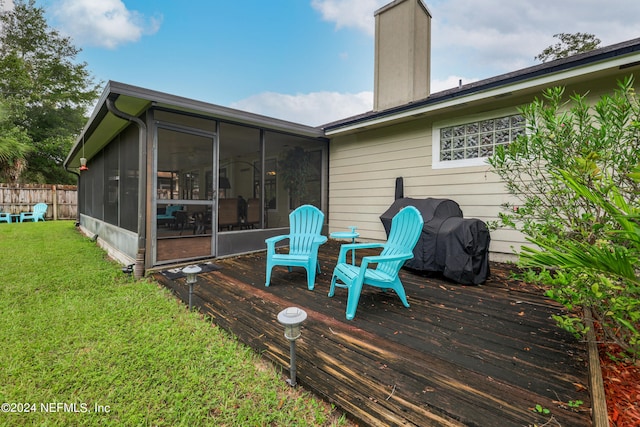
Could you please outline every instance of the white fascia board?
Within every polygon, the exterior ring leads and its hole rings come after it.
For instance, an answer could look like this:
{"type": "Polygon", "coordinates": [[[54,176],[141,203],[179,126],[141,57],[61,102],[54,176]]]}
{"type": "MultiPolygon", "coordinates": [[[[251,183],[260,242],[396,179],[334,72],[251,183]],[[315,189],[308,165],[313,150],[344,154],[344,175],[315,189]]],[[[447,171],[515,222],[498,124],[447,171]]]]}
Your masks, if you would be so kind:
{"type": "Polygon", "coordinates": [[[160,106],[194,112],[209,115],[214,118],[233,121],[240,123],[261,127],[271,130],[275,130],[313,138],[324,137],[324,132],[319,128],[261,115],[188,98],[115,82],[111,82],[111,91],[125,96],[136,97],[149,100],[160,106]]]}

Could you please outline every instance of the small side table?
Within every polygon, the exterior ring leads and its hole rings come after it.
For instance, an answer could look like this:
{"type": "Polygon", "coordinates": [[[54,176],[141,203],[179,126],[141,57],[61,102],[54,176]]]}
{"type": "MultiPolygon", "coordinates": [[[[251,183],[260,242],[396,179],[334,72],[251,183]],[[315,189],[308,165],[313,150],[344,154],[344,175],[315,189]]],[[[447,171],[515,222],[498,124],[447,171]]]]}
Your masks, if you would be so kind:
{"type": "Polygon", "coordinates": [[[11,214],[10,217],[10,221],[18,223],[20,218],[20,214],[11,214]]]}
{"type": "MultiPolygon", "coordinates": [[[[359,237],[359,233],[356,232],[357,226],[349,226],[351,231],[339,231],[330,233],[330,237],[336,239],[351,239],[353,244],[355,243],[355,239],[359,237]]],[[[355,252],[356,251],[352,250],[352,265],[355,265],[355,252]]]]}

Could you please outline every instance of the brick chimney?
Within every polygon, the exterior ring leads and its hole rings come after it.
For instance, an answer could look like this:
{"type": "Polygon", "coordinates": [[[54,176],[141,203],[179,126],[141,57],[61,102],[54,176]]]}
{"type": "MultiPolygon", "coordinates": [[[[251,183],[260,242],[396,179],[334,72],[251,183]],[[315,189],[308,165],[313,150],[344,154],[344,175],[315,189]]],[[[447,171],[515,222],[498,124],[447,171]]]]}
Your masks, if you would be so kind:
{"type": "Polygon", "coordinates": [[[430,51],[431,15],[427,7],[422,0],[396,0],[375,11],[375,58],[374,81],[374,112],[402,105],[428,97],[430,93],[430,51]]]}

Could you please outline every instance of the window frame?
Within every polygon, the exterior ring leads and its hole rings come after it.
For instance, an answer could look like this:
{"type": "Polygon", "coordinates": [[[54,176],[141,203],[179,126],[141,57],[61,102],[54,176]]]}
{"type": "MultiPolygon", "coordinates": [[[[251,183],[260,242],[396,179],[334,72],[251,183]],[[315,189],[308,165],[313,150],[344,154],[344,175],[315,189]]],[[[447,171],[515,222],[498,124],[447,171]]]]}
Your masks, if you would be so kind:
{"type": "MultiPolygon", "coordinates": [[[[487,156],[464,159],[452,160],[440,160],[441,146],[440,141],[441,129],[451,127],[469,124],[490,119],[496,119],[520,114],[517,108],[513,107],[477,114],[471,115],[435,122],[432,124],[432,169],[440,169],[459,168],[479,166],[487,166],[487,156]]],[[[524,128],[525,134],[527,131],[527,126],[525,121],[524,128]]]]}

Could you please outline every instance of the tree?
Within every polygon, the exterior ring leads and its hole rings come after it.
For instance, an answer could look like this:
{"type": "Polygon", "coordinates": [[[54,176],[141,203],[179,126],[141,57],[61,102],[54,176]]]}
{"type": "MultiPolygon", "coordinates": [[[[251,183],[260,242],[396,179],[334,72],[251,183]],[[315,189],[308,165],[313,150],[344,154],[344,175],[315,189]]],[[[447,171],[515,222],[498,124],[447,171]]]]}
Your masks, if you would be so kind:
{"type": "Polygon", "coordinates": [[[601,42],[595,35],[587,33],[579,33],[570,34],[564,33],[554,34],[553,37],[561,41],[546,48],[538,55],[534,58],[543,62],[543,63],[549,61],[568,57],[580,53],[592,50],[598,47],[601,42]]]}
{"type": "Polygon", "coordinates": [[[26,166],[26,157],[31,149],[29,138],[25,131],[14,125],[7,117],[6,112],[6,108],[0,104],[0,180],[11,182],[15,182],[26,166]]]}
{"type": "Polygon", "coordinates": [[[307,182],[310,172],[310,155],[302,148],[297,146],[287,151],[282,159],[278,161],[279,172],[282,179],[291,199],[292,208],[299,206],[307,195],[307,182]]]}
{"type": "Polygon", "coordinates": [[[537,98],[530,104],[519,109],[527,124],[527,132],[507,146],[499,146],[488,162],[505,183],[508,191],[520,201],[505,206],[506,210],[500,214],[502,225],[513,227],[533,238],[575,238],[592,244],[601,237],[602,224],[611,219],[604,210],[579,195],[554,173],[560,170],[568,170],[581,176],[588,185],[594,186],[603,180],[608,180],[621,191],[626,200],[634,204],[640,197],[636,184],[629,179],[629,175],[640,162],[640,101],[633,87],[633,78],[629,77],[619,83],[619,88],[610,95],[604,95],[592,106],[587,103],[585,94],[573,94],[565,101],[564,87],[550,88],[544,91],[542,99],[537,98]]]}
{"type": "Polygon", "coordinates": [[[640,359],[640,171],[640,100],[633,87],[633,76],[620,81],[617,89],[611,94],[604,95],[592,106],[586,103],[586,95],[574,94],[565,102],[563,88],[550,88],[543,93],[544,97],[519,110],[527,122],[527,131],[506,147],[500,146],[488,161],[518,202],[505,205],[505,211],[500,213],[501,225],[520,230],[535,247],[523,247],[520,260],[522,267],[536,267],[527,273],[526,279],[542,283],[548,287],[547,296],[565,305],[569,311],[567,315],[555,317],[559,324],[569,331],[579,334],[586,331],[586,325],[576,308],[589,308],[606,336],[619,344],[631,354],[640,359]]]}
{"type": "Polygon", "coordinates": [[[0,16],[0,92],[4,96],[7,118],[14,127],[26,134],[31,150],[26,155],[26,167],[20,176],[14,178],[23,182],[73,183],[76,179],[62,168],[62,164],[85,120],[85,112],[98,95],[98,85],[94,83],[85,63],[76,63],[75,59],[80,50],[74,46],[69,38],[61,36],[58,31],[49,27],[44,16],[44,9],[35,6],[35,0],[16,0],[14,9],[2,12],[0,16]]]}

